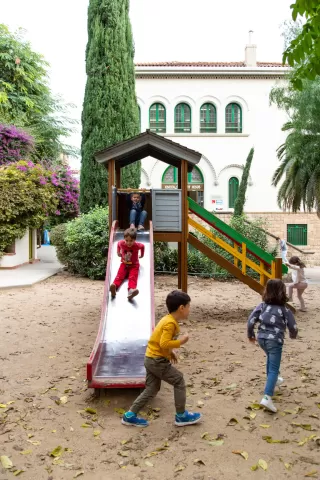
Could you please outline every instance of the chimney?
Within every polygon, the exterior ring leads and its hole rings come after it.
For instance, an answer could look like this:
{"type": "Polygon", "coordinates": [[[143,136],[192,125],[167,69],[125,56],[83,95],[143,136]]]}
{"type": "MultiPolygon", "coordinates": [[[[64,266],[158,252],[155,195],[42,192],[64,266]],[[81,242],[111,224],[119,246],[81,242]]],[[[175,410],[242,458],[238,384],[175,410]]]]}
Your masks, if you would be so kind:
{"type": "Polygon", "coordinates": [[[250,44],[246,45],[245,54],[245,65],[248,67],[252,67],[257,65],[256,58],[256,45],[252,44],[252,36],[253,32],[251,29],[249,32],[249,43],[250,44]]]}

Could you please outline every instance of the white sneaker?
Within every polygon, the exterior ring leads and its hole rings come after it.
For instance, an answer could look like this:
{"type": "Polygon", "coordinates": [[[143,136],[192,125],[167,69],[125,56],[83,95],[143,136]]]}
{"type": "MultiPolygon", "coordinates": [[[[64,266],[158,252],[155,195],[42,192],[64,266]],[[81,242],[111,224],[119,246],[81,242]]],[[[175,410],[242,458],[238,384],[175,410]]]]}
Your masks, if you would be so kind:
{"type": "Polygon", "coordinates": [[[135,296],[139,294],[139,290],[137,289],[130,289],[128,292],[128,300],[132,300],[135,296]]]}
{"type": "Polygon", "coordinates": [[[265,395],[264,396],[260,402],[260,405],[264,407],[270,411],[274,413],[278,412],[277,411],[277,409],[273,403],[271,396],[265,395]]]}
{"type": "Polygon", "coordinates": [[[277,387],[278,386],[282,385],[284,383],[284,379],[281,377],[279,375],[276,383],[277,387]]]}

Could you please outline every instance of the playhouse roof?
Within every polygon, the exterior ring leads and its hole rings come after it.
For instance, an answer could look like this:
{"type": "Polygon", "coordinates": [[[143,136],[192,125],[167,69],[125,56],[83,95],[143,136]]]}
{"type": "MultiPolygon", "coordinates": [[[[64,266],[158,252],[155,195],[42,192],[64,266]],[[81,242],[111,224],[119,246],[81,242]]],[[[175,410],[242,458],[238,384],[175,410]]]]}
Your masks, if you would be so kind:
{"type": "Polygon", "coordinates": [[[149,156],[157,159],[174,166],[179,167],[182,159],[188,162],[190,170],[200,161],[202,154],[157,134],[146,130],[146,131],[127,140],[122,141],[96,153],[95,158],[97,162],[106,166],[108,162],[112,159],[122,167],[126,166],[144,158],[149,156]]]}

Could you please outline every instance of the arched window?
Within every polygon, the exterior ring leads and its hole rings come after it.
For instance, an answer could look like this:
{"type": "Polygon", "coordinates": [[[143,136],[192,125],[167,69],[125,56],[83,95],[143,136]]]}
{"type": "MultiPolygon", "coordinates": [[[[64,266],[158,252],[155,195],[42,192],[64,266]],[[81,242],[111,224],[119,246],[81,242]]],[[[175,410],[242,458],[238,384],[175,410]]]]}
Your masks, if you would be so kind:
{"type": "Polygon", "coordinates": [[[191,133],[191,110],[190,106],[185,103],[179,103],[175,108],[175,124],[174,129],[175,133],[191,133]]]}
{"type": "Polygon", "coordinates": [[[150,129],[152,132],[161,133],[166,133],[166,110],[164,106],[159,103],[155,103],[150,107],[149,112],[149,121],[150,129]]]}
{"type": "Polygon", "coordinates": [[[239,185],[239,181],[238,178],[234,177],[231,177],[229,180],[229,208],[234,208],[236,199],[238,194],[239,185]]]}
{"type": "MultiPolygon", "coordinates": [[[[165,184],[177,184],[178,182],[178,171],[176,167],[170,166],[168,167],[167,167],[163,174],[162,179],[162,183],[165,184]]],[[[204,183],[204,179],[202,173],[198,167],[194,166],[192,171],[188,173],[188,185],[195,184],[202,184],[204,183]]]]}
{"type": "Polygon", "coordinates": [[[227,105],[225,113],[225,132],[228,133],[242,133],[242,112],[241,108],[238,104],[234,103],[231,103],[227,105]]]}
{"type": "Polygon", "coordinates": [[[206,103],[201,106],[200,113],[200,133],[216,133],[217,129],[217,123],[216,108],[213,104],[209,103],[206,103]]]}

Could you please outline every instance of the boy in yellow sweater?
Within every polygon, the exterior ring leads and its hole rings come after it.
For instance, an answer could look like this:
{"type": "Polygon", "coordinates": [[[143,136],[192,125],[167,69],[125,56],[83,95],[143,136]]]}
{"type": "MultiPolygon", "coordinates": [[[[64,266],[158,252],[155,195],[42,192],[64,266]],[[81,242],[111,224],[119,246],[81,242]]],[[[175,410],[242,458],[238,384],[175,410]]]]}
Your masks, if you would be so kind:
{"type": "Polygon", "coordinates": [[[145,389],[135,401],[129,410],[123,415],[122,424],[130,426],[145,427],[149,425],[148,421],[136,415],[156,396],[160,389],[162,380],[174,386],[174,398],[176,411],[175,420],[175,426],[185,426],[197,423],[201,418],[201,413],[191,413],[185,410],[186,398],[186,389],[183,374],[172,365],[172,363],[177,363],[177,357],[173,349],[178,348],[189,340],[188,334],[183,335],[177,340],[173,339],[180,333],[179,321],[185,320],[189,317],[190,304],[191,298],[185,293],[177,290],[172,292],[167,296],[166,303],[169,314],[162,318],[155,328],[149,340],[146,352],[144,365],[146,369],[146,382],[145,389]]]}

